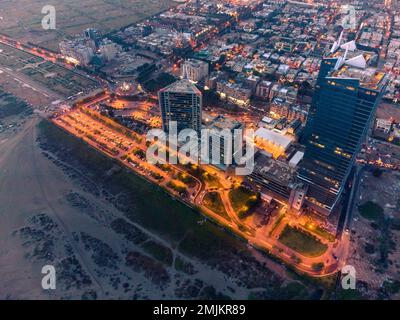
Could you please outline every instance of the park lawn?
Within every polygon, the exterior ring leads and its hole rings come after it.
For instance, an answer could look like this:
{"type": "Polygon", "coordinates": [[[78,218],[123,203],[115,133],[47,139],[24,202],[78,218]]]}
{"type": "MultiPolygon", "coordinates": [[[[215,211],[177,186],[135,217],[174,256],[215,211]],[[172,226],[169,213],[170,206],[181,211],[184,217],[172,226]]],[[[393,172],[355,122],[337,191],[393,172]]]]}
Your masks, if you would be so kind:
{"type": "Polygon", "coordinates": [[[276,220],[274,224],[269,233],[269,236],[271,236],[280,224],[285,217],[286,216],[285,214],[281,214],[276,220]]]}
{"type": "Polygon", "coordinates": [[[212,211],[224,218],[230,221],[230,218],[227,213],[224,205],[221,198],[220,194],[217,192],[208,192],[203,199],[203,205],[205,206],[212,211]]]}
{"type": "Polygon", "coordinates": [[[214,175],[207,172],[204,172],[202,176],[203,180],[203,181],[207,182],[207,185],[211,188],[220,188],[222,187],[221,183],[220,183],[218,178],[214,175]]]}
{"type": "Polygon", "coordinates": [[[190,175],[189,175],[186,173],[179,172],[174,178],[182,182],[192,188],[196,186],[196,180],[190,175]]]}
{"type": "Polygon", "coordinates": [[[189,163],[184,166],[186,171],[188,172],[193,176],[201,180],[202,181],[207,183],[208,187],[213,188],[218,188],[222,187],[221,183],[219,181],[218,177],[208,172],[203,168],[200,166],[194,165],[189,163]]]}
{"type": "Polygon", "coordinates": [[[229,194],[229,198],[231,202],[233,208],[240,218],[242,218],[246,216],[246,215],[258,201],[258,197],[257,193],[242,186],[230,190],[229,194]]]}
{"type": "Polygon", "coordinates": [[[329,241],[330,242],[335,242],[336,238],[333,234],[323,228],[319,226],[312,226],[314,225],[310,222],[308,222],[303,226],[312,233],[313,233],[329,241]]]}
{"type": "Polygon", "coordinates": [[[170,180],[172,181],[168,182],[167,186],[172,189],[179,193],[186,193],[187,191],[186,184],[178,180],[170,180]]]}
{"type": "Polygon", "coordinates": [[[382,220],[384,215],[384,211],[383,208],[374,202],[370,201],[368,201],[363,204],[359,206],[358,207],[359,213],[360,211],[361,216],[369,220],[378,221],[382,220]]]}
{"type": "Polygon", "coordinates": [[[286,225],[279,237],[279,241],[286,246],[307,257],[317,257],[321,255],[327,251],[327,246],[316,239],[312,235],[307,233],[307,232],[296,229],[288,225],[286,225]]]}

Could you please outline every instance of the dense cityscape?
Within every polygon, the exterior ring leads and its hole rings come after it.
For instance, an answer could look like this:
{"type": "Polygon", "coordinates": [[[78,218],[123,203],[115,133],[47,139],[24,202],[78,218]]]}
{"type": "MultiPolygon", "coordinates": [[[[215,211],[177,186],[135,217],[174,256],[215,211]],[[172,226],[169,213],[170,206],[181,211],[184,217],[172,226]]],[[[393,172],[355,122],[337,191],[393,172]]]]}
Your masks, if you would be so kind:
{"type": "Polygon", "coordinates": [[[400,299],[400,64],[400,2],[393,0],[292,1],[288,0],[166,0],[152,12],[143,13],[140,19],[109,30],[61,13],[60,23],[79,21],[71,32],[50,40],[50,31],[29,31],[29,22],[15,24],[0,0],[0,54],[0,168],[2,232],[0,255],[0,274],[5,275],[0,291],[0,299],[54,298],[83,299],[400,299]],[[55,265],[62,292],[45,292],[33,286],[40,273],[14,285],[13,280],[22,277],[12,266],[26,263],[24,274],[48,264],[55,265]],[[351,269],[355,271],[356,287],[349,289],[342,286],[351,269]],[[241,175],[245,165],[238,154],[250,156],[250,169],[241,175]],[[180,134],[189,128],[195,139],[180,134]]]}

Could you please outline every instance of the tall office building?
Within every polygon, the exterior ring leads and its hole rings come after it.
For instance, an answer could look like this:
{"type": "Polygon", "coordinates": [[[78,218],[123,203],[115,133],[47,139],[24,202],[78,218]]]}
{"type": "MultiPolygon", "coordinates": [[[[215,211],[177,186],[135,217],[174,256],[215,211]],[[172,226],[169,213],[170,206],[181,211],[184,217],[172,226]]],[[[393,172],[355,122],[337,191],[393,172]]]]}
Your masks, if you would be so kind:
{"type": "Polygon", "coordinates": [[[184,129],[192,129],[198,132],[200,137],[201,126],[202,106],[202,93],[198,88],[187,79],[182,79],[164,88],[159,91],[159,101],[162,118],[163,130],[167,132],[169,131],[169,123],[173,121],[177,122],[177,128],[178,132],[184,129]]]}
{"type": "Polygon", "coordinates": [[[377,53],[360,50],[354,41],[341,44],[342,34],[339,41],[335,42],[329,55],[322,61],[310,112],[310,118],[307,124],[305,139],[306,149],[303,161],[298,176],[308,187],[306,199],[309,205],[326,214],[331,212],[338,200],[353,166],[355,158],[368,131],[376,109],[384,92],[387,82],[387,76],[372,66],[377,63],[377,53]]]}
{"type": "MultiPolygon", "coordinates": [[[[236,120],[226,118],[222,115],[220,115],[208,122],[205,128],[209,130],[208,143],[208,156],[210,164],[214,165],[222,170],[227,170],[231,164],[235,164],[235,152],[242,149],[243,129],[244,131],[243,124],[236,120]],[[235,139],[235,130],[241,130],[241,139],[235,139]]],[[[202,142],[205,143],[204,139],[202,142]]]]}

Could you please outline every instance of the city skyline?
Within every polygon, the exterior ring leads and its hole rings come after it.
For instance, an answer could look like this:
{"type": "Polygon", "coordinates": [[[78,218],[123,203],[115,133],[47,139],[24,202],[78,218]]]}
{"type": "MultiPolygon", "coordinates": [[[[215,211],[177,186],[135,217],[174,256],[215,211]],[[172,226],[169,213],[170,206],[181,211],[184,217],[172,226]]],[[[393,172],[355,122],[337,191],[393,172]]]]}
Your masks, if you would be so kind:
{"type": "Polygon", "coordinates": [[[400,197],[400,7],[398,1],[367,0],[304,1],[278,0],[174,0],[80,1],[0,0],[0,300],[152,300],[152,316],[188,316],[197,312],[185,305],[186,300],[218,300],[206,313],[213,316],[249,314],[245,300],[315,300],[400,300],[400,197]],[[157,300],[183,300],[184,307],[175,309],[157,300]]]}

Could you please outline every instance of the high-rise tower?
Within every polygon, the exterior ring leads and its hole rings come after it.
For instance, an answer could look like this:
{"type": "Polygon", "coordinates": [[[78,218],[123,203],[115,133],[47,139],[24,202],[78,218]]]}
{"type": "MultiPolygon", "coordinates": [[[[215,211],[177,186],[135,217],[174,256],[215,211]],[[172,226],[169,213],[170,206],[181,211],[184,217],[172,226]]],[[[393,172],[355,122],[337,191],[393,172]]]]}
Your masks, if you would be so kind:
{"type": "Polygon", "coordinates": [[[162,118],[163,130],[167,132],[169,131],[169,123],[173,121],[177,122],[177,128],[178,132],[184,129],[192,129],[196,131],[200,134],[201,128],[202,102],[202,93],[198,88],[187,79],[182,79],[164,88],[159,91],[159,101],[162,118]]]}
{"type": "Polygon", "coordinates": [[[298,176],[308,187],[306,199],[309,204],[325,214],[329,214],[337,202],[354,163],[355,158],[366,135],[374,114],[386,87],[387,77],[383,72],[379,72],[374,65],[378,57],[375,52],[363,51],[352,41],[341,45],[342,34],[340,40],[334,44],[329,55],[322,61],[310,112],[310,118],[307,124],[305,136],[306,151],[298,176]]]}

